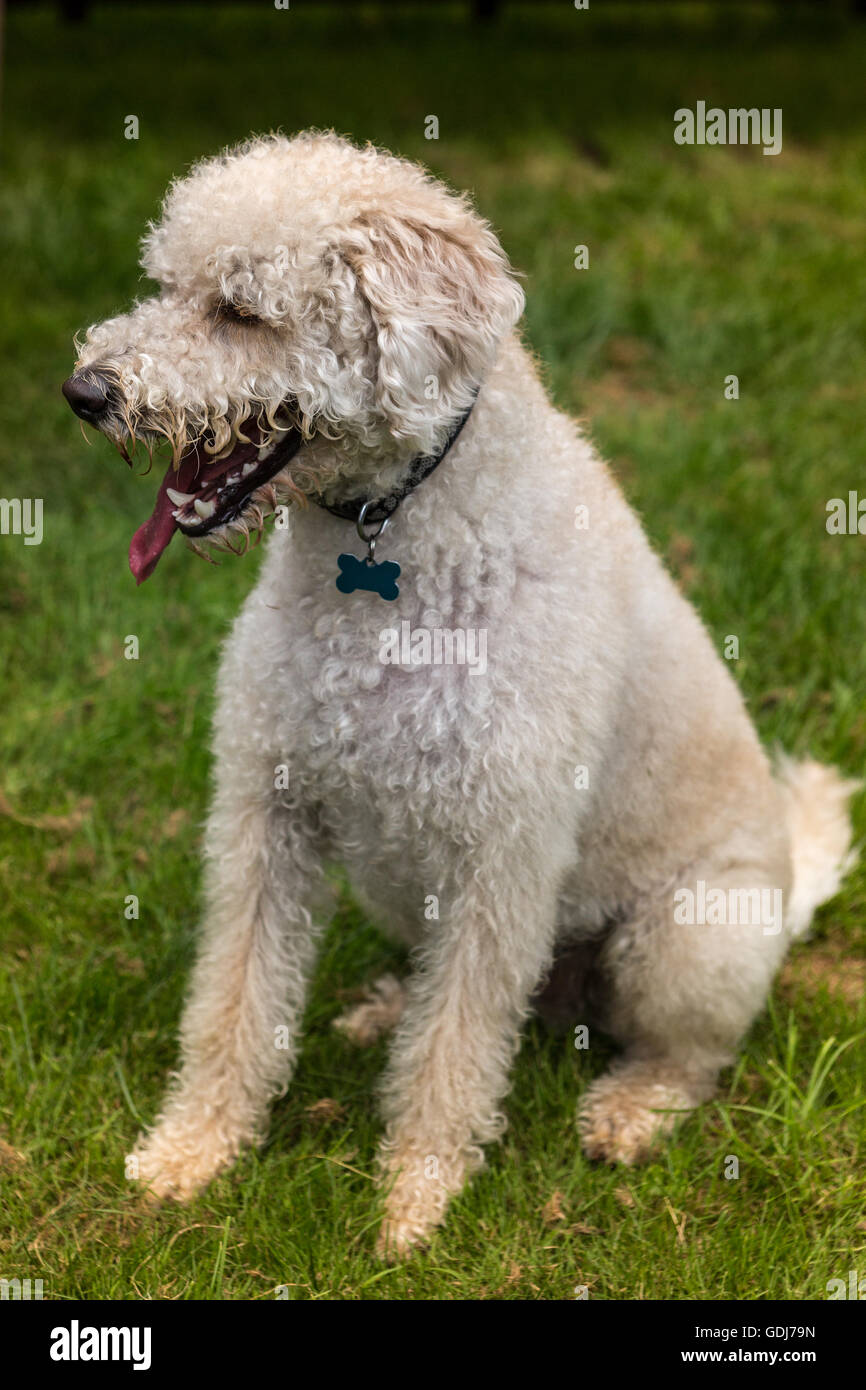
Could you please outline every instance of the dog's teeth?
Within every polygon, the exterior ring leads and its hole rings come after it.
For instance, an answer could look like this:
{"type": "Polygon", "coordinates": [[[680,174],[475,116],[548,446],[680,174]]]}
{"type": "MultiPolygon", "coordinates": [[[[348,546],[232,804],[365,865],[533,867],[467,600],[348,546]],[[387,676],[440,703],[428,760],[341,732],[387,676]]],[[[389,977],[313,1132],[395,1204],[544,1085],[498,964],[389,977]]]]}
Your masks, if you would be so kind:
{"type": "Polygon", "coordinates": [[[171,488],[166,488],[166,494],[173,503],[178,507],[182,507],[195,500],[194,495],[181,492],[171,488]]]}
{"type": "Polygon", "coordinates": [[[205,520],[209,519],[213,515],[216,510],[216,503],[213,501],[204,501],[199,498],[195,498],[194,503],[194,508],[199,517],[205,520]]]}
{"type": "MultiPolygon", "coordinates": [[[[248,476],[256,470],[256,464],[252,462],[244,465],[241,475],[242,479],[248,476]]],[[[262,455],[260,451],[259,458],[261,459],[262,455]]]]}
{"type": "MultiPolygon", "coordinates": [[[[259,462],[261,462],[268,458],[273,452],[276,446],[276,440],[272,440],[269,444],[261,447],[258,451],[257,457],[259,462]]],[[[254,465],[247,465],[243,471],[246,473],[248,468],[254,467],[254,465]]]]}

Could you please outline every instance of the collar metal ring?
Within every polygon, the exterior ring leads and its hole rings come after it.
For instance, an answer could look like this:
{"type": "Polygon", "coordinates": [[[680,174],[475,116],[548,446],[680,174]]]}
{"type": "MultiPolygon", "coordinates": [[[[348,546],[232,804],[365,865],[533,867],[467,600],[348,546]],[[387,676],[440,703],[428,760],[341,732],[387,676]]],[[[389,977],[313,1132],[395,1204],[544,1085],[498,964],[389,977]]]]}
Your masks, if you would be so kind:
{"type": "MultiPolygon", "coordinates": [[[[365,531],[366,517],[367,510],[375,504],[371,501],[366,501],[361,508],[356,525],[356,527],[359,537],[366,542],[374,540],[382,533],[389,523],[391,519],[390,515],[386,516],[378,525],[376,530],[372,531],[365,531]]],[[[376,523],[370,523],[369,524],[376,525],[376,523]]]]}
{"type": "Polygon", "coordinates": [[[364,531],[365,521],[367,510],[375,504],[369,500],[361,508],[356,525],[358,535],[367,546],[368,550],[366,558],[366,563],[371,565],[375,563],[375,551],[377,538],[381,535],[391,519],[390,515],[386,516],[378,525],[374,522],[369,524],[376,526],[374,531],[364,531]]]}

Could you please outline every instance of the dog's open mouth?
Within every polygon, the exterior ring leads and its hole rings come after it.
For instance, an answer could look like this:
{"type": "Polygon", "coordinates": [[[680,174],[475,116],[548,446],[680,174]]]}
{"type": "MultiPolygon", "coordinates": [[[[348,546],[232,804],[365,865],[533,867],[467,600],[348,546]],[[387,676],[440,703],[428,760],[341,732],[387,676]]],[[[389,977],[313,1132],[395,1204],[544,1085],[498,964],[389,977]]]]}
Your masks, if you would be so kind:
{"type": "Polygon", "coordinates": [[[130,567],[138,585],[149,578],[177,529],[190,538],[199,538],[237,518],[249,503],[253,493],[273,478],[297,452],[303,440],[302,432],[291,426],[264,447],[261,443],[262,435],[256,423],[248,422],[243,426],[247,440],[237,443],[230,453],[214,461],[209,461],[202,440],[182,455],[177,468],[170,465],[162,481],[151,517],[134,533],[129,550],[130,567]]]}

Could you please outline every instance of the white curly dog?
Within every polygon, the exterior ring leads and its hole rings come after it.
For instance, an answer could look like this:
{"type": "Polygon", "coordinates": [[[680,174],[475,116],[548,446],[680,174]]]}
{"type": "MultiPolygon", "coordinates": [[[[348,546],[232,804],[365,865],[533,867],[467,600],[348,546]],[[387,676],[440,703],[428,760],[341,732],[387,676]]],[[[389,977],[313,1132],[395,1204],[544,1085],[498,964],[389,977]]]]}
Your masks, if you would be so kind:
{"type": "Polygon", "coordinates": [[[361,1040],[396,1024],[383,1091],[385,1218],[379,1249],[392,1256],[425,1239],[505,1123],[502,1107],[521,1027],[541,992],[575,1028],[592,1015],[622,1047],[622,1056],[584,1095],[577,1120],[586,1154],[610,1161],[636,1162],[678,1116],[705,1100],[763,1002],[788,944],[839,885],[851,853],[847,801],[853,786],[816,762],[784,763],[774,777],[726,664],[648,543],[614,481],[572,420],[553,408],[516,330],[524,298],[492,229],[460,198],[416,165],[326,132],[257,139],[199,165],[169,189],[161,220],[145,235],[143,264],[160,291],[88,332],[65,393],[74,409],[122,450],[169,440],[173,455],[153,513],[132,539],[129,562],[138,581],[148,577],[177,529],[195,546],[243,547],[277,513],[260,576],[223,651],[214,731],[215,781],[205,849],[206,907],[200,950],[182,1026],[182,1064],[155,1127],[137,1143],[140,1177],[153,1196],[187,1199],[265,1133],[269,1102],[288,1086],[323,919],[323,865],[339,861],[373,920],[413,947],[414,970],[406,986],[387,978],[343,1026],[361,1040]]]}

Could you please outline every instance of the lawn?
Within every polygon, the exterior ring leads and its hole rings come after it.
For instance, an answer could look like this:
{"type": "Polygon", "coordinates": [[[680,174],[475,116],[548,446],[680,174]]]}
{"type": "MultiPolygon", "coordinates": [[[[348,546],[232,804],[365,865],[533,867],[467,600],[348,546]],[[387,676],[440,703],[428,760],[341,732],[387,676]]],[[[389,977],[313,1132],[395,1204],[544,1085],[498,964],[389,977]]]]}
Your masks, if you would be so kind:
{"type": "Polygon", "coordinates": [[[291,1093],[276,1106],[270,1140],[187,1208],[147,1212],[124,1177],[124,1156],[155,1109],[170,1067],[199,906],[198,841],[207,800],[209,721],[218,648],[259,567],[257,554],[210,568],[176,543],[140,592],[126,568],[129,534],[148,511],[156,480],[132,479],[105,440],[86,442],[57,389],[72,366],[72,333],[143,293],[136,243],[168,180],[198,156],[258,129],[330,126],[424,160],[453,184],[471,189],[527,280],[526,331],[558,404],[580,414],[719,644],[738,636],[737,677],[764,739],[862,773],[866,748],[866,538],[826,533],[826,501],[863,486],[866,353],[863,234],[866,212],[865,27],[847,26],[830,11],[784,29],[758,4],[715,18],[701,7],[511,7],[489,32],[471,28],[461,6],[314,8],[298,3],[289,10],[98,6],[84,26],[62,27],[51,9],[13,12],[8,21],[0,227],[1,494],[45,499],[42,545],[0,534],[0,1277],[42,1278],[45,1298],[270,1299],[280,1285],[295,1299],[571,1299],[580,1284],[596,1299],[826,1298],[826,1281],[866,1269],[866,867],[859,867],[794,954],[721,1090],[646,1169],[602,1169],[581,1157],[573,1131],[577,1096],[610,1055],[602,1045],[583,1053],[532,1024],[515,1068],[508,1133],[426,1254],[393,1269],[374,1260],[376,1088],[386,1049],[354,1050],[329,1024],[367,979],[404,963],[341,888],[308,1012],[304,1053],[291,1093]],[[697,102],[784,109],[784,151],[675,146],[673,111],[697,102]],[[590,247],[589,269],[573,268],[575,245],[590,247]],[[139,116],[139,140],[123,138],[127,115],[139,116]],[[439,140],[423,138],[427,115],[439,116],[439,140]],[[739,377],[739,400],[724,398],[727,375],[739,377]],[[128,635],[139,638],[139,660],[123,658],[128,635]],[[124,916],[129,894],[139,898],[139,919],[124,916]]]}

